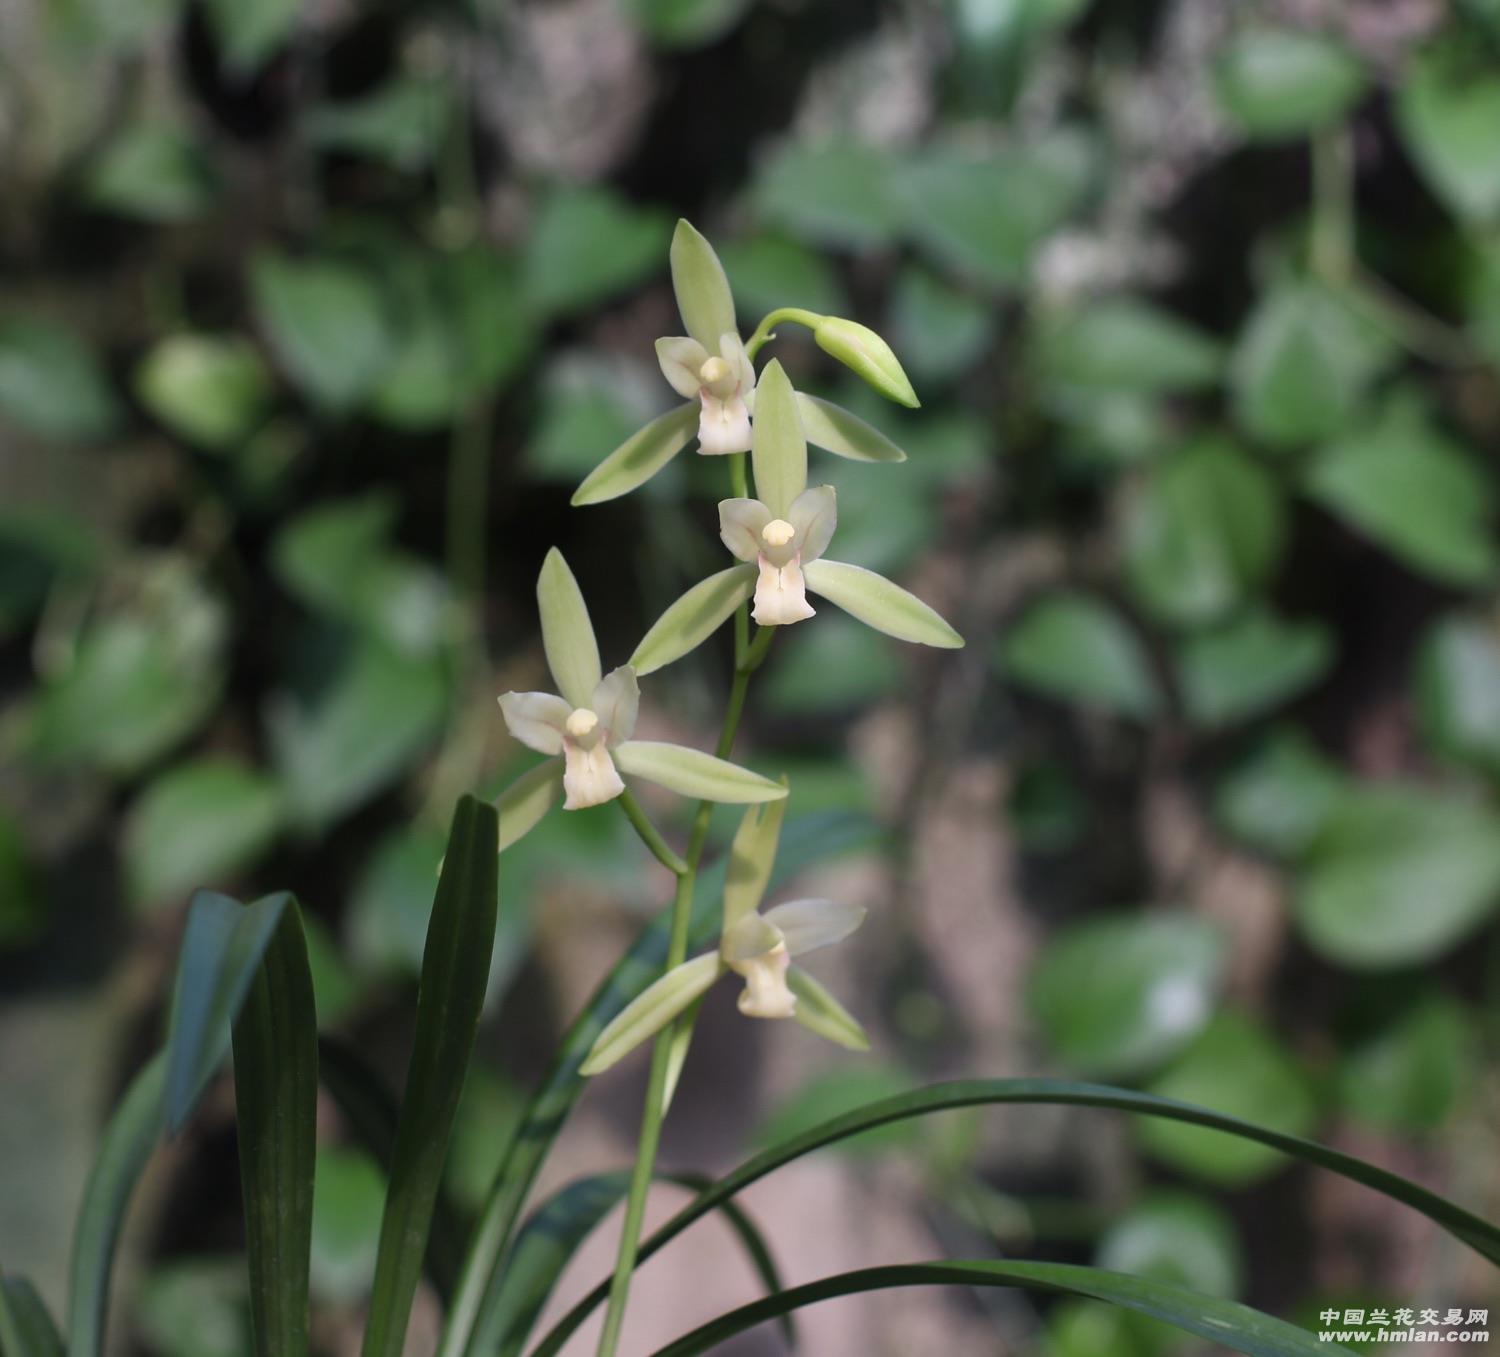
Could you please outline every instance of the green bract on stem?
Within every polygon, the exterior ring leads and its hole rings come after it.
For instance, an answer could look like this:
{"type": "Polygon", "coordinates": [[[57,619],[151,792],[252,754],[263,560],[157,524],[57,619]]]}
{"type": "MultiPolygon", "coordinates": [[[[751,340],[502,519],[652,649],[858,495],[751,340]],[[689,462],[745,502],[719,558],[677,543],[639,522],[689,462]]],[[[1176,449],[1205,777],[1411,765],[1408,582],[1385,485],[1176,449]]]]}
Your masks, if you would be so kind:
{"type": "Polygon", "coordinates": [[[748,1018],[792,1018],[825,1038],[857,1051],[868,1047],[859,1025],[814,978],[791,965],[792,958],[842,938],[860,923],[864,911],[829,901],[791,901],[760,911],[774,862],[787,786],[729,762],[752,677],[768,654],[778,628],[813,618],[808,590],[886,634],[935,647],[959,647],[963,640],[934,610],[896,584],[859,566],[825,559],[838,517],[833,487],[808,485],[808,442],[847,459],[874,464],[899,464],[906,455],[887,437],[839,406],[796,391],[778,360],[757,374],[753,361],[780,322],[807,325],[819,346],[889,399],[914,408],[917,397],[889,345],[863,325],[793,307],[773,309],[746,342],[741,337],[727,277],[709,242],[688,223],[679,222],[670,251],[673,285],[685,333],[656,340],[662,376],[688,403],[655,419],[604,459],[573,495],[576,506],[598,503],[628,493],[653,475],[696,437],[698,454],[725,458],[730,496],[718,505],[718,535],[737,562],[693,585],[661,614],[623,665],[605,673],[581,587],[559,551],[549,551],[538,578],[537,595],[545,655],[556,692],[506,692],[499,701],[512,736],[549,759],[522,776],[498,799],[501,850],[529,831],[562,796],[567,812],[616,801],[647,849],[676,877],[663,974],[601,1031],[581,1070],[598,1075],[646,1041],[653,1041],[649,1081],[599,1354],[610,1357],[618,1346],[661,1129],[689,1043],[699,1001],[711,985],[731,971],[745,981],[739,1007],[748,1018]],[[712,754],[673,744],[635,740],[641,680],[692,652],[733,618],[734,662],[719,738],[712,754]],[[717,949],[688,960],[689,921],[713,808],[718,802],[749,805],[731,853],[717,949]],[[698,801],[682,855],[674,850],[630,790],[626,778],[641,778],[698,801]]]}

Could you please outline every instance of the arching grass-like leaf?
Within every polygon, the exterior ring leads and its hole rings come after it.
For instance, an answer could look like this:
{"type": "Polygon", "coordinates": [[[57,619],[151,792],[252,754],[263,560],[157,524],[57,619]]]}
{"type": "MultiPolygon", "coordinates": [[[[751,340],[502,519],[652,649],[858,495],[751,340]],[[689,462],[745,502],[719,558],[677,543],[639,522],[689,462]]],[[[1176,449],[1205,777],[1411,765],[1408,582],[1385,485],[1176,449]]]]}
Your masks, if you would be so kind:
{"type": "MultiPolygon", "coordinates": [[[[561,1274],[583,1240],[624,1197],[629,1185],[630,1173],[621,1171],[576,1179],[549,1197],[532,1215],[519,1234],[497,1296],[495,1326],[503,1337],[497,1357],[518,1357],[561,1274]]],[[[741,1209],[726,1202],[725,1218],[744,1248],[768,1292],[775,1294],[782,1289],[780,1275],[759,1230],[741,1209]]],[[[661,1175],[657,1177],[698,1192],[709,1181],[696,1175],[661,1175]]],[[[790,1319],[782,1318],[782,1329],[789,1342],[796,1336],[790,1319]]]]}
{"type": "Polygon", "coordinates": [[[240,1009],[291,897],[281,892],[245,906],[222,894],[201,890],[193,895],[181,950],[167,1039],[165,1101],[167,1129],[174,1134],[181,1130],[206,1085],[227,1054],[231,1040],[230,1025],[240,1009]]]}
{"type": "Polygon", "coordinates": [[[1332,1352],[1349,1355],[1350,1349],[1321,1341],[1308,1332],[1233,1301],[1204,1296],[1175,1285],[1079,1265],[988,1260],[947,1260],[936,1262],[877,1267],[835,1276],[788,1290],[721,1316],[657,1351],[653,1357],[689,1357],[711,1351],[731,1336],[797,1309],[835,1297],[914,1286],[947,1285],[1021,1288],[1079,1296],[1104,1301],[1163,1321],[1179,1329],[1251,1357],[1311,1357],[1332,1352]]]}
{"type": "Polygon", "coordinates": [[[391,1162],[390,1179],[363,1351],[365,1357],[399,1357],[437,1200],[447,1146],[467,1072],[488,979],[496,923],[498,815],[493,807],[466,796],[457,806],[429,927],[420,982],[413,1049],[391,1162]]]}
{"type": "MultiPolygon", "coordinates": [[[[773,1145],[723,1177],[641,1243],[637,1260],[638,1266],[688,1226],[728,1198],[778,1168],[814,1150],[883,1125],[936,1112],[989,1104],[1028,1104],[1086,1106],[1147,1115],[1214,1129],[1254,1141],[1372,1188],[1416,1210],[1491,1261],[1500,1264],[1500,1228],[1410,1180],[1330,1147],[1203,1108],[1140,1092],[1074,1081],[1043,1079],[993,1079],[944,1082],[872,1102],[773,1145]]],[[[534,1349],[530,1357],[552,1357],[608,1294],[606,1281],[582,1298],[534,1349]]]]}
{"type": "Polygon", "coordinates": [[[61,1337],[41,1298],[29,1281],[21,1276],[0,1277],[0,1351],[7,1357],[63,1357],[64,1348],[61,1337]]]}
{"type": "Polygon", "coordinates": [[[162,1131],[168,1055],[162,1051],[138,1072],[113,1115],[91,1173],[74,1230],[67,1313],[68,1357],[99,1357],[103,1351],[110,1276],[123,1217],[130,1198],[162,1131]]]}
{"type": "MultiPolygon", "coordinates": [[[[631,1000],[660,975],[667,952],[669,917],[665,912],[648,926],[596,991],[562,1041],[551,1068],[536,1091],[508,1147],[482,1212],[473,1229],[464,1271],[451,1304],[437,1357],[492,1353],[503,1336],[497,1322],[497,1298],[512,1254],[511,1239],[532,1184],[585,1083],[579,1070],[601,1031],[631,1000]]],[[[815,861],[822,861],[869,839],[876,831],[867,817],[834,812],[803,817],[786,826],[777,863],[777,879],[784,879],[815,861]]],[[[701,950],[717,935],[717,909],[727,863],[724,858],[701,875],[689,928],[689,951],[701,950]]]]}
{"type": "Polygon", "coordinates": [[[251,1328],[257,1357],[304,1357],[308,1351],[309,1287],[318,1079],[317,1013],[300,914],[294,903],[284,909],[233,1030],[236,1113],[250,1283],[251,1328]]]}

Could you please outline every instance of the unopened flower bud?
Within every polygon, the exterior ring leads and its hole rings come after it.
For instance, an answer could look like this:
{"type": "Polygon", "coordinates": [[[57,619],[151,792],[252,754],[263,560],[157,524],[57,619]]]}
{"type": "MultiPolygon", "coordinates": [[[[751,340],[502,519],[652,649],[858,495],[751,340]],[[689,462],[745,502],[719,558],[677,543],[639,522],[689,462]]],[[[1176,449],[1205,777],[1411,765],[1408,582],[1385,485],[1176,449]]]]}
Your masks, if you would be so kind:
{"type": "Polygon", "coordinates": [[[891,348],[875,331],[853,321],[837,317],[824,317],[814,328],[814,339],[819,346],[850,368],[885,397],[910,408],[917,408],[920,403],[910,382],[891,348]]]}

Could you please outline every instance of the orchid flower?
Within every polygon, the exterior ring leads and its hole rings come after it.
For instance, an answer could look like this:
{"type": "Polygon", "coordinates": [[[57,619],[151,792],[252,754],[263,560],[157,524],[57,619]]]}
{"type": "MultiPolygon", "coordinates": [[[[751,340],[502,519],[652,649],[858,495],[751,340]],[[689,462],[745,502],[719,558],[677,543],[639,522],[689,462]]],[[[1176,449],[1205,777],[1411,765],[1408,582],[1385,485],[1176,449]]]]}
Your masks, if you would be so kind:
{"type": "Polygon", "coordinates": [[[614,799],[626,791],[623,775],[640,777],[687,796],[728,803],[755,803],[782,799],[787,793],[783,785],[700,751],[673,744],[633,740],[639,702],[637,672],[628,664],[602,675],[597,642],[580,589],[560,551],[550,550],[538,579],[537,593],[546,659],[560,693],[509,692],[498,698],[506,724],[514,738],[540,753],[561,758],[561,768],[550,759],[521,777],[500,798],[500,846],[503,850],[531,829],[563,793],[565,810],[583,809],[614,799]]]}
{"type": "Polygon", "coordinates": [[[783,801],[749,809],[733,841],[723,900],[723,924],[717,948],[675,966],[626,1006],[601,1032],[582,1067],[583,1075],[599,1074],[656,1034],[703,996],[721,978],[733,972],[745,982],[738,999],[738,1010],[747,1017],[766,1019],[791,1018],[820,1035],[852,1050],[868,1050],[869,1042],[857,1021],[812,977],[792,963],[794,959],[848,937],[866,917],[864,908],[821,899],[796,899],[761,912],[760,906],[771,877],[785,806],[783,801]]]}
{"type": "Polygon", "coordinates": [[[755,486],[760,497],[728,499],[719,504],[721,540],[740,563],[699,582],[668,607],[637,647],[630,664],[643,676],[687,654],[716,630],[742,603],[753,599],[753,619],[763,627],[789,625],[815,616],[807,591],[822,596],[873,628],[902,640],[944,648],[961,648],[963,639],[937,612],[898,585],[862,567],[823,558],[837,526],[836,498],[833,486],[807,487],[807,445],[796,396],[779,364],[774,360],[765,368],[759,387],[752,453],[755,486]]]}
{"type": "MultiPolygon", "coordinates": [[[[593,470],[573,495],[573,505],[597,504],[622,496],[650,479],[697,436],[700,454],[717,455],[750,450],[757,383],[751,355],[741,337],[728,279],[712,245],[684,219],[677,224],[669,253],[673,286],[686,335],[664,337],[656,341],[657,358],[668,383],[689,403],[668,410],[631,436],[593,470]]],[[[916,397],[894,354],[874,332],[847,320],[799,311],[773,312],[773,316],[793,315],[813,329],[815,342],[888,397],[904,405],[916,405],[916,397]]],[[[808,437],[814,444],[842,457],[865,462],[901,462],[907,456],[889,438],[851,412],[827,401],[798,392],[796,397],[808,437]]]]}

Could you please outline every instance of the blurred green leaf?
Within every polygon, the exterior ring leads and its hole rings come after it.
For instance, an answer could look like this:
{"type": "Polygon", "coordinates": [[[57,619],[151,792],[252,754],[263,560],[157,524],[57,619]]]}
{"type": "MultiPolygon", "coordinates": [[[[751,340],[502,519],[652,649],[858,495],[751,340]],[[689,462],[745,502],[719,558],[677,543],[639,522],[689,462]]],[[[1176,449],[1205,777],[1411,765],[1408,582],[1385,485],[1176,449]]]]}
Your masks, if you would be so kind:
{"type": "Polygon", "coordinates": [[[723,36],[736,24],[749,7],[751,0],[623,0],[622,7],[629,18],[653,41],[664,47],[687,48],[702,46],[723,36]]]}
{"type": "Polygon", "coordinates": [[[1181,1191],[1155,1190],[1137,1201],[1101,1238],[1094,1262],[1100,1267],[1179,1285],[1205,1295],[1228,1297],[1237,1294],[1244,1271],[1241,1246],[1233,1223],[1222,1209],[1204,1197],[1181,1191]]]}
{"type": "Polygon", "coordinates": [[[1275,483],[1260,465],[1222,440],[1205,437],[1151,467],[1126,500],[1123,530],[1126,574],[1144,609],[1164,621],[1188,627],[1216,620],[1245,602],[1270,574],[1281,554],[1286,535],[1284,504],[1275,483]]]}
{"type": "Polygon", "coordinates": [[[368,1320],[362,1350],[366,1357],[400,1357],[431,1227],[449,1141],[473,1047],[488,978],[496,924],[498,816],[494,808],[465,795],[456,808],[430,922],[419,987],[415,1034],[393,1152],[368,1320]]]}
{"type": "Polygon", "coordinates": [[[171,431],[190,442],[216,451],[241,443],[262,418],[271,392],[271,379],[256,349],[240,336],[179,333],[162,337],[140,361],[134,373],[135,394],[144,406],[171,431]]]}
{"type": "Polygon", "coordinates": [[[167,904],[197,887],[220,886],[264,851],[280,826],[280,794],[275,780],[235,759],[210,756],[183,763],[155,779],[133,802],[123,830],[122,846],[131,895],[139,905],[167,904]]]}
{"type": "Polygon", "coordinates": [[[1175,1337],[1168,1326],[1101,1301],[1064,1299],[1049,1310],[1041,1350],[1043,1357],[1098,1357],[1103,1352],[1111,1357],[1159,1357],[1175,1337]]]}
{"type": "Polygon", "coordinates": [[[897,277],[891,303],[891,320],[896,346],[906,366],[917,379],[945,380],[957,377],[976,362],[991,341],[995,318],[987,304],[948,284],[927,269],[915,264],[906,266],[897,277]]]}
{"type": "Polygon", "coordinates": [[[13,316],[0,319],[0,414],[28,432],[57,441],[99,440],[115,432],[121,421],[121,410],[106,375],[92,351],[69,330],[50,321],[36,318],[13,316]]]}
{"type": "Polygon", "coordinates": [[[1491,54],[1482,45],[1466,41],[1455,31],[1450,40],[1438,42],[1416,56],[1405,69],[1397,102],[1398,123],[1407,149],[1435,193],[1456,214],[1480,224],[1494,224],[1500,217],[1500,149],[1494,131],[1500,124],[1500,80],[1491,54]]]}
{"type": "Polygon", "coordinates": [[[759,233],[746,239],[727,242],[717,250],[742,315],[752,318],[793,303],[816,313],[842,314],[849,309],[848,300],[833,266],[821,253],[785,236],[759,233]]]}
{"type": "Polygon", "coordinates": [[[854,710],[894,694],[902,683],[903,669],[891,643],[880,634],[841,614],[832,614],[813,627],[797,629],[779,646],[759,695],[769,711],[785,715],[805,715],[854,710]]]}
{"type": "Polygon", "coordinates": [[[412,172],[429,167],[441,148],[452,114],[450,88],[445,80],[414,76],[399,76],[358,99],[314,105],[304,116],[300,128],[310,144],[323,150],[336,150],[379,160],[399,171],[412,172]]]}
{"type": "Polygon", "coordinates": [[[49,911],[26,840],[20,826],[0,808],[0,954],[6,949],[23,946],[33,940],[46,926],[49,911]]]}
{"type": "Polygon", "coordinates": [[[156,224],[185,221],[202,213],[214,200],[218,189],[211,163],[196,138],[183,129],[165,125],[141,125],[118,132],[88,168],[82,186],[84,198],[95,207],[156,224]]]}
{"type": "Polygon", "coordinates": [[[58,582],[90,576],[99,568],[103,548],[93,528],[66,510],[31,504],[0,512],[0,638],[4,638],[33,618],[58,582]]]}
{"type": "Polygon", "coordinates": [[[250,284],[257,317],[280,364],[315,404],[332,413],[347,413],[367,394],[390,361],[395,340],[379,290],[364,272],[348,263],[329,258],[295,258],[263,250],[250,264],[250,284]]]}
{"type": "Polygon", "coordinates": [[[546,193],[539,206],[524,250],[522,276],[524,294],[530,307],[543,317],[581,311],[613,297],[664,268],[672,227],[666,214],[655,208],[638,208],[603,188],[559,186],[546,193]]]}
{"type": "Polygon", "coordinates": [[[316,1005],[317,1022],[320,1029],[336,1026],[358,1006],[363,996],[361,981],[339,948],[327,925],[318,917],[309,915],[303,918],[304,936],[316,1005]]]}
{"type": "Polygon", "coordinates": [[[1313,686],[1327,671],[1335,655],[1331,630],[1318,621],[1287,621],[1264,609],[1256,609],[1218,628],[1189,635],[1178,646],[1178,679],[1184,706],[1192,723],[1209,728],[1255,717],[1313,686]]]}
{"type": "Polygon", "coordinates": [[[1219,929],[1206,919],[1180,911],[1151,911],[1133,916],[1106,915],[1066,928],[1050,940],[1032,972],[1027,1002],[1055,1052],[1070,1069],[1085,1076],[1129,1077],[1163,1061],[1189,1041],[1209,1018],[1226,959],[1226,942],[1219,929]]]}
{"type": "Polygon", "coordinates": [[[302,10],[298,0],[205,0],[206,14],[223,62],[232,72],[244,76],[260,65],[292,35],[302,10]]]}
{"type": "Polygon", "coordinates": [[[1094,298],[1067,311],[1044,313],[1035,337],[1037,363],[1044,378],[1055,383],[1101,391],[1156,392],[1194,389],[1212,385],[1219,378],[1223,362],[1222,346],[1214,339],[1170,313],[1135,297],[1094,298]]]}
{"type": "Polygon", "coordinates": [[[899,222],[890,181],[897,166],[889,152],[856,142],[825,142],[818,145],[789,140],[762,163],[753,182],[752,198],[762,220],[811,245],[836,249],[866,250],[891,244],[899,222]]]}
{"type": "Polygon", "coordinates": [[[367,1293],[373,1276],[386,1188],[385,1178],[375,1160],[363,1151],[327,1145],[319,1149],[316,1162],[311,1241],[311,1288],[319,1299],[346,1303],[357,1302],[367,1293]]]}
{"type": "MultiPolygon", "coordinates": [[[[776,1145],[824,1122],[876,1100],[895,1096],[913,1088],[911,1076],[893,1066],[867,1060],[838,1066],[811,1079],[782,1100],[755,1129],[749,1140],[756,1146],[776,1145]]],[[[877,1129],[838,1143],[841,1152],[861,1156],[883,1152],[911,1144],[914,1137],[920,1135],[920,1126],[899,1124],[877,1129]]]]}
{"type": "Polygon", "coordinates": [[[64,1357],[63,1341],[55,1323],[34,1286],[24,1277],[13,1273],[0,1278],[0,1348],[9,1357],[64,1357]]]}
{"type": "Polygon", "coordinates": [[[88,621],[59,671],[47,674],[32,708],[28,734],[31,748],[42,760],[64,764],[94,764],[114,776],[128,776],[171,749],[200,724],[219,698],[226,622],[222,600],[206,593],[186,562],[171,558],[147,562],[136,595],[117,610],[88,621]]]}
{"type": "MultiPolygon", "coordinates": [[[[1147,1089],[1153,1095],[1201,1105],[1291,1135],[1306,1135],[1315,1120],[1316,1103],[1307,1074],[1279,1041],[1247,1017],[1228,1011],[1219,1013],[1191,1044],[1147,1089]]],[[[1286,1163],[1285,1158],[1266,1146],[1206,1128],[1157,1119],[1141,1119],[1134,1128],[1141,1143],[1155,1157],[1187,1173],[1224,1186],[1243,1186],[1265,1177],[1286,1163]]]]}
{"type": "Polygon", "coordinates": [[[1094,170],[1093,147],[1081,134],[1060,130],[1035,146],[977,156],[963,150],[935,147],[903,166],[899,181],[899,198],[907,227],[919,246],[940,264],[995,289],[1010,289],[1023,281],[1034,249],[1072,213],[1088,186],[1094,170]]]}
{"type": "Polygon", "coordinates": [[[1362,969],[1416,965],[1442,954],[1475,929],[1500,904],[1500,819],[1488,808],[1430,788],[1378,784],[1351,789],[1335,806],[1309,853],[1295,900],[1295,916],[1306,939],[1318,952],[1343,965],[1362,969]]]}
{"type": "Polygon", "coordinates": [[[150,1350],[162,1357],[251,1357],[252,1346],[244,1264],[240,1258],[179,1258],[154,1266],[142,1280],[133,1308],[134,1321],[150,1350]]]}
{"type": "Polygon", "coordinates": [[[289,900],[258,966],[233,1029],[235,1115],[250,1286],[252,1328],[258,1357],[305,1357],[309,1351],[309,1267],[313,1206],[318,1088],[317,1011],[297,902],[289,900]]]}
{"type": "Polygon", "coordinates": [[[379,973],[415,975],[419,970],[432,900],[432,890],[444,849],[443,834],[426,828],[418,827],[394,832],[380,842],[356,880],[347,918],[348,945],[359,965],[379,973]]]}
{"type": "Polygon", "coordinates": [[[1316,500],[1412,568],[1450,585],[1473,585],[1492,579],[1500,565],[1495,533],[1495,494],[1492,482],[1466,450],[1443,435],[1414,403],[1393,399],[1374,423],[1319,451],[1306,473],[1306,488],[1316,500]]]}
{"type": "Polygon", "coordinates": [[[1380,1130],[1404,1134],[1439,1130],[1475,1081],[1475,1036],[1465,1011],[1448,996],[1435,992],[1399,1012],[1344,1057],[1338,1075],[1339,1098],[1348,1117],[1380,1130]]]}
{"type": "Polygon", "coordinates": [[[1256,138],[1275,139],[1298,136],[1323,128],[1347,113],[1364,93],[1367,79],[1357,56],[1339,39],[1324,34],[1290,29],[1248,28],[1234,35],[1214,65],[1214,84],[1219,103],[1241,129],[1256,138]]]}
{"type": "Polygon", "coordinates": [[[509,1139],[519,1121],[525,1105],[521,1091],[477,1062],[470,1067],[456,1114],[444,1180],[446,1191],[454,1204],[465,1211],[478,1211],[494,1182],[509,1139]]]}
{"type": "Polygon", "coordinates": [[[64,42],[90,50],[102,49],[115,57],[130,55],[164,30],[178,16],[185,0],[71,0],[71,3],[48,6],[41,14],[59,29],[64,42]]]}
{"type": "Polygon", "coordinates": [[[1479,768],[1500,778],[1500,636],[1493,621],[1479,616],[1453,615],[1436,622],[1423,642],[1417,665],[1417,691],[1424,730],[1431,744],[1447,757],[1479,768]]]}
{"type": "Polygon", "coordinates": [[[1235,415],[1247,432],[1275,447],[1293,446],[1342,433],[1358,411],[1368,384],[1387,366],[1394,353],[1390,339],[1336,295],[1310,282],[1291,280],[1277,285],[1260,297],[1237,340],[1229,375],[1235,415]]]}
{"type": "Polygon", "coordinates": [[[1089,818],[1088,799],[1073,772],[1060,762],[1041,761],[1024,764],[1017,769],[1007,803],[1007,820],[1025,852],[1047,854],[1063,852],[1076,843],[1089,818]]]}
{"type": "Polygon", "coordinates": [[[440,726],[448,699],[448,682],[442,663],[400,655],[370,640],[358,640],[348,647],[340,661],[314,690],[294,695],[281,692],[268,712],[268,728],[276,767],[284,785],[290,823],[310,832],[326,825],[383,787],[417,757],[440,726]]]}
{"type": "Polygon", "coordinates": [[[1038,599],[1013,623],[1003,640],[999,657],[1003,673],[1014,682],[1065,702],[1145,720],[1161,705],[1159,692],[1143,644],[1120,615],[1101,599],[1076,591],[1058,591],[1038,599]]]}
{"type": "Polygon", "coordinates": [[[1301,731],[1292,728],[1273,731],[1257,749],[1220,784],[1215,802],[1217,815],[1228,831],[1253,847],[1277,857],[1296,858],[1316,839],[1346,788],[1346,779],[1301,731]]]}
{"type": "Polygon", "coordinates": [[[432,564],[391,545],[396,507],[383,493],[311,507],[286,523],[272,542],[272,566],[283,585],[309,608],[361,630],[397,653],[414,657],[433,657],[451,631],[451,597],[447,580],[432,564]]]}

